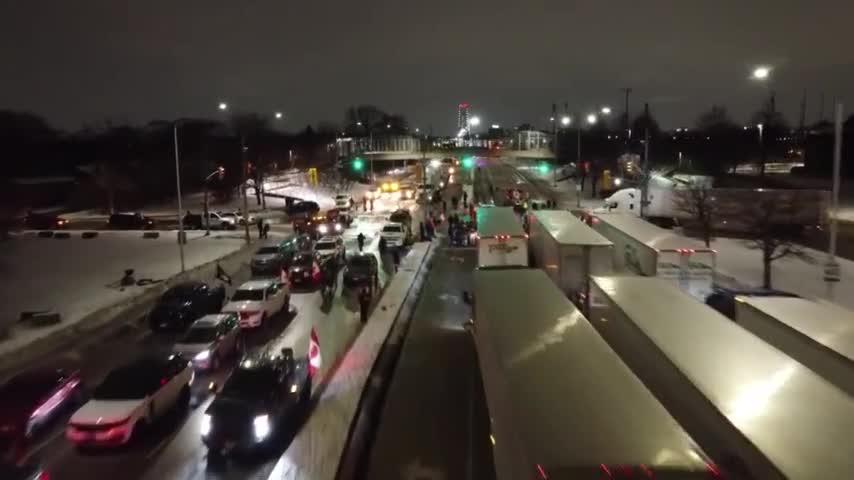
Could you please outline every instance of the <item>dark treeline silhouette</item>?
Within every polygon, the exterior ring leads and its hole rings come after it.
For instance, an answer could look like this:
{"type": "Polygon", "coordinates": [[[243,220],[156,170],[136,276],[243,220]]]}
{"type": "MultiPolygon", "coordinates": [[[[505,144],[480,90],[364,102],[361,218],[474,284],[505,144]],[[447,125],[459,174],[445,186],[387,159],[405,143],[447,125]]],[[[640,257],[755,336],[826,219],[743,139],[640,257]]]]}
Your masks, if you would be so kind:
{"type": "MultiPolygon", "coordinates": [[[[174,121],[153,121],[143,126],[120,125],[108,123],[71,132],[63,132],[50,126],[44,119],[26,112],[0,111],[0,148],[3,152],[2,200],[7,210],[17,207],[16,186],[22,177],[29,181],[66,182],[73,179],[73,185],[65,199],[68,208],[101,208],[107,211],[136,208],[150,202],[175,198],[174,121]]],[[[250,167],[247,176],[260,178],[267,171],[325,163],[331,160],[330,145],[334,145],[335,126],[320,124],[318,130],[308,127],[294,135],[273,129],[269,120],[258,114],[234,114],[226,123],[202,119],[184,119],[179,122],[179,142],[182,188],[186,193],[202,190],[206,177],[220,166],[226,169],[222,179],[216,176],[209,180],[208,186],[216,196],[227,197],[234,194],[243,177],[241,141],[246,145],[246,159],[250,167]]]]}

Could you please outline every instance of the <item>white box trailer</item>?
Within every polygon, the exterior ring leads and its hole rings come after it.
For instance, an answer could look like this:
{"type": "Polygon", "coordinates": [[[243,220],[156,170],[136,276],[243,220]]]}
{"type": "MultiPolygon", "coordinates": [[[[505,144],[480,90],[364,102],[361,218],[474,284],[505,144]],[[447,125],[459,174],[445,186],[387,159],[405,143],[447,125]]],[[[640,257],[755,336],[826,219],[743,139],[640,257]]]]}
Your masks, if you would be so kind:
{"type": "Polygon", "coordinates": [[[474,324],[472,329],[491,421],[494,463],[498,480],[588,478],[606,478],[607,471],[615,471],[620,478],[715,478],[709,473],[714,467],[702,449],[671,416],[605,342],[580,312],[540,269],[488,269],[474,271],[474,324]]]}
{"type": "Polygon", "coordinates": [[[681,236],[626,213],[598,213],[590,219],[592,228],[614,243],[615,269],[620,272],[628,272],[646,276],[663,278],[677,285],[702,302],[712,293],[715,279],[716,259],[716,252],[697,241],[681,236]]]}
{"type": "Polygon", "coordinates": [[[589,295],[589,275],[610,275],[613,271],[613,243],[591,228],[568,211],[558,210],[539,210],[529,215],[529,247],[536,266],[542,269],[566,295],[582,304],[589,295]]]}
{"type": "Polygon", "coordinates": [[[827,302],[795,297],[759,296],[737,296],[735,304],[735,321],[740,325],[809,368],[850,395],[854,396],[854,313],[837,305],[827,302]]]}
{"type": "Polygon", "coordinates": [[[524,231],[520,217],[510,207],[482,207],[477,209],[478,261],[478,268],[511,267],[528,267],[527,235],[524,231]]]}
{"type": "Polygon", "coordinates": [[[670,412],[703,447],[712,458],[727,457],[721,468],[744,472],[736,478],[811,480],[825,478],[850,478],[854,467],[854,457],[848,447],[854,426],[854,400],[805,366],[716,311],[696,301],[670,283],[661,279],[632,276],[593,277],[590,320],[603,337],[670,412]]]}

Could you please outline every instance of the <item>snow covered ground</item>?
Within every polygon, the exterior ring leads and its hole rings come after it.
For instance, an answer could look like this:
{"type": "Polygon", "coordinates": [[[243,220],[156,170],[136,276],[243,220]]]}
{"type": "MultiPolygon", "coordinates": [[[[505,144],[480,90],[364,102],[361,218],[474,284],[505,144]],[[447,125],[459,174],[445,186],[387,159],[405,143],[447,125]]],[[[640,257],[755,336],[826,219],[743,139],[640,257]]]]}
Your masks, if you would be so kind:
{"type": "MultiPolygon", "coordinates": [[[[77,233],[68,239],[39,238],[33,234],[18,235],[5,242],[0,253],[0,269],[4,278],[4,288],[0,290],[0,318],[4,322],[16,321],[22,311],[53,309],[62,314],[62,323],[54,327],[63,328],[95,310],[141,293],[143,287],[131,287],[123,291],[117,286],[125,269],[133,268],[135,278],[165,279],[180,272],[179,252],[176,237],[167,234],[155,239],[144,239],[139,231],[103,232],[95,239],[82,239],[77,233]]],[[[201,232],[190,232],[185,249],[185,265],[188,270],[226,255],[241,248],[245,244],[239,234],[220,233],[204,238],[201,232]]],[[[0,354],[41,336],[52,333],[53,327],[31,329],[17,326],[12,329],[11,338],[0,341],[0,354]]]]}

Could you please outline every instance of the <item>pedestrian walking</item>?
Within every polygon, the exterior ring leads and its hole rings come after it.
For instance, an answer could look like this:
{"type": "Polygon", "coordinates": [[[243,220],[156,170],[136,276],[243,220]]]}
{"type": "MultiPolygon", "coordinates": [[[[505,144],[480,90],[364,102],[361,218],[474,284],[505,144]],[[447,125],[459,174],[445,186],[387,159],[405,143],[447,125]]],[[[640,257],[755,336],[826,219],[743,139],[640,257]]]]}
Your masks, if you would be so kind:
{"type": "Polygon", "coordinates": [[[447,211],[447,201],[443,199],[442,202],[442,211],[444,215],[447,211]]]}
{"type": "Polygon", "coordinates": [[[425,225],[423,221],[419,221],[419,237],[421,241],[425,241],[426,240],[425,236],[426,234],[425,225]]]}
{"type": "Polygon", "coordinates": [[[264,225],[263,229],[264,237],[265,239],[269,238],[269,232],[271,228],[271,225],[267,222],[265,222],[264,225]]]}
{"type": "Polygon", "coordinates": [[[452,200],[452,206],[454,210],[458,210],[457,209],[459,205],[459,200],[456,196],[452,196],[451,202],[452,200]]]}
{"type": "Polygon", "coordinates": [[[367,322],[368,317],[368,313],[371,302],[371,292],[369,286],[363,286],[360,290],[358,295],[358,299],[360,308],[360,319],[363,324],[367,322]]]}
{"type": "Polygon", "coordinates": [[[263,238],[263,231],[264,227],[263,223],[263,219],[259,217],[256,222],[258,231],[258,234],[259,238],[263,238]]]}
{"type": "Polygon", "coordinates": [[[463,206],[466,206],[468,203],[468,195],[466,191],[463,191],[463,206]]]}
{"type": "Polygon", "coordinates": [[[365,241],[365,237],[364,235],[361,231],[357,237],[357,242],[360,254],[363,250],[364,245],[365,241]]]}
{"type": "Polygon", "coordinates": [[[363,211],[367,212],[367,196],[363,196],[362,202],[363,204],[363,211]]]}
{"type": "Polygon", "coordinates": [[[400,255],[399,250],[395,248],[395,249],[392,250],[392,257],[393,261],[394,269],[393,271],[396,273],[398,269],[400,262],[400,255]]]}
{"type": "Polygon", "coordinates": [[[370,211],[373,212],[374,210],[374,200],[372,197],[370,200],[370,211]]]}
{"type": "Polygon", "coordinates": [[[387,242],[385,238],[381,237],[380,238],[378,244],[378,250],[382,259],[387,249],[387,242]]]}

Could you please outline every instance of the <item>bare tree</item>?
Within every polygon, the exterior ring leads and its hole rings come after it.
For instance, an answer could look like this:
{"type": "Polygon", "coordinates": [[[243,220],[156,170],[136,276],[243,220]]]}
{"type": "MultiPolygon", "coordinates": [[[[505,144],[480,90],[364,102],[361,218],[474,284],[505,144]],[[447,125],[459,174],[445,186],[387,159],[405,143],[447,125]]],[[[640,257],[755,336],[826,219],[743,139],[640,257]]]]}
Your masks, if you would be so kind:
{"type": "Polygon", "coordinates": [[[771,268],[772,262],[788,256],[799,258],[804,261],[811,263],[815,260],[796,242],[799,238],[801,229],[799,225],[791,223],[788,219],[799,218],[801,206],[805,203],[794,190],[788,199],[777,195],[763,195],[754,204],[744,206],[746,210],[744,213],[747,223],[750,240],[747,247],[760,250],[762,254],[763,270],[763,288],[772,289],[771,268]]]}
{"type": "Polygon", "coordinates": [[[713,190],[709,184],[705,182],[694,180],[687,185],[679,188],[674,191],[674,203],[676,210],[690,216],[691,222],[696,224],[700,230],[706,247],[710,247],[710,244],[719,212],[718,210],[719,206],[715,201],[713,190]]]}

